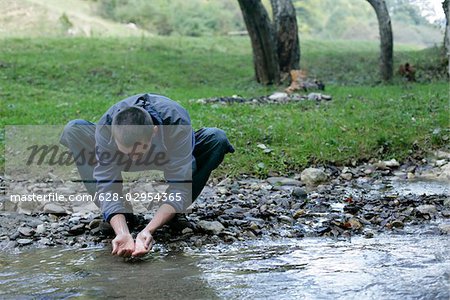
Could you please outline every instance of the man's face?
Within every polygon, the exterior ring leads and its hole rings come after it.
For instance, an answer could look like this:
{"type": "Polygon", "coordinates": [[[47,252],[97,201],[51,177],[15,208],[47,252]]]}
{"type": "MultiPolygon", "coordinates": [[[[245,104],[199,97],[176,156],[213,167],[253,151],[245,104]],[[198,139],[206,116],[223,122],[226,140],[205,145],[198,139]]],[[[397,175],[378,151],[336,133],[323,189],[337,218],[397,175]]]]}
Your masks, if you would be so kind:
{"type": "MultiPolygon", "coordinates": [[[[148,139],[150,140],[137,141],[134,145],[129,147],[122,145],[118,139],[115,139],[115,141],[119,151],[129,156],[129,157],[132,161],[136,161],[143,157],[147,154],[151,147],[151,144],[152,138],[148,139]]],[[[153,136],[157,133],[158,129],[156,126],[153,129],[153,136]]]]}
{"type": "Polygon", "coordinates": [[[148,152],[150,148],[151,144],[151,139],[148,141],[143,141],[137,142],[132,146],[131,147],[127,147],[121,144],[117,141],[116,142],[119,151],[129,156],[129,157],[132,161],[136,161],[140,159],[145,156],[148,152]]]}

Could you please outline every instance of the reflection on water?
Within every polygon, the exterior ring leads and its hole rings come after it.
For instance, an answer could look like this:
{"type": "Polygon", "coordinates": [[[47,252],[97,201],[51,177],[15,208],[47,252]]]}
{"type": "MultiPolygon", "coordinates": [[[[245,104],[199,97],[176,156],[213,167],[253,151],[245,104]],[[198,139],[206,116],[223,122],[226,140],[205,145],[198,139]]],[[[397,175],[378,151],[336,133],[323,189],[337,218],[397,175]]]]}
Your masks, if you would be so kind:
{"type": "Polygon", "coordinates": [[[77,250],[46,249],[42,250],[29,251],[18,255],[0,255],[0,261],[3,266],[0,273],[0,298],[27,298],[68,298],[133,298],[137,299],[146,298],[164,299],[169,298],[216,298],[215,294],[200,277],[201,273],[193,259],[184,255],[154,255],[148,260],[135,263],[126,263],[123,258],[112,257],[106,249],[88,250],[83,251],[77,250]]]}
{"type": "Polygon", "coordinates": [[[409,194],[418,195],[450,195],[450,187],[448,182],[440,181],[431,181],[418,180],[416,181],[412,180],[407,181],[393,181],[393,189],[399,193],[405,195],[409,194]]]}
{"type": "Polygon", "coordinates": [[[258,242],[245,247],[236,247],[224,249],[218,248],[210,251],[210,257],[201,259],[199,264],[205,271],[204,277],[218,292],[222,298],[240,298],[263,299],[271,296],[280,299],[302,298],[311,299],[355,298],[360,299],[408,299],[415,298],[438,299],[449,299],[450,257],[448,238],[436,236],[380,236],[374,239],[355,238],[350,242],[336,242],[314,239],[309,239],[272,243],[258,242]]]}
{"type": "Polygon", "coordinates": [[[264,299],[268,297],[282,299],[305,298],[309,299],[350,298],[404,299],[417,298],[450,299],[450,254],[448,238],[444,236],[392,235],[380,235],[373,239],[353,238],[351,242],[333,241],[322,238],[312,238],[296,240],[258,241],[215,247],[200,251],[189,251],[183,254],[153,254],[148,260],[135,263],[126,263],[120,258],[112,257],[105,249],[80,250],[54,249],[27,251],[20,254],[0,254],[0,298],[27,298],[108,298],[112,297],[145,298],[183,298],[187,299],[234,298],[264,299]]]}

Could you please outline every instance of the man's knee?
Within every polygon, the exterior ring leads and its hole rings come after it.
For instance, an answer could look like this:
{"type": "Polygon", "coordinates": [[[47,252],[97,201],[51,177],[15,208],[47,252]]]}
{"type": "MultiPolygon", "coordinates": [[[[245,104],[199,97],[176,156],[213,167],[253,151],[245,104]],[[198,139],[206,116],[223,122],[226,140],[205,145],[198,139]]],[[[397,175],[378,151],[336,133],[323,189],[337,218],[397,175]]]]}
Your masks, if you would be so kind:
{"type": "Polygon", "coordinates": [[[218,128],[212,127],[214,128],[207,128],[207,134],[208,134],[211,141],[215,146],[216,147],[226,152],[234,152],[234,148],[231,145],[224,131],[218,128]]]}
{"type": "Polygon", "coordinates": [[[69,140],[74,138],[78,138],[80,134],[82,134],[81,126],[88,125],[92,125],[92,124],[85,120],[80,119],[76,119],[68,122],[64,128],[60,141],[63,145],[68,146],[68,142],[69,140]]]}

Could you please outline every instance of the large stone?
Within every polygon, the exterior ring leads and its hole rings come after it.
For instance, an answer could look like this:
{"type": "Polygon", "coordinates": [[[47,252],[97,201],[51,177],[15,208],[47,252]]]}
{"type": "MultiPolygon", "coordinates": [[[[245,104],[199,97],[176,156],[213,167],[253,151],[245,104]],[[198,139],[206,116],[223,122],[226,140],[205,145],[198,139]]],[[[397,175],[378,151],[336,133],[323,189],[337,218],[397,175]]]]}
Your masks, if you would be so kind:
{"type": "Polygon", "coordinates": [[[438,175],[438,179],[443,180],[449,182],[450,182],[450,163],[446,164],[441,167],[441,172],[439,176],[438,175]]]}
{"type": "Polygon", "coordinates": [[[17,203],[5,198],[0,200],[0,211],[2,211],[11,212],[16,211],[17,203]]]}
{"type": "Polygon", "coordinates": [[[441,233],[444,234],[449,235],[450,233],[450,224],[440,224],[438,227],[441,233]]]}
{"type": "Polygon", "coordinates": [[[34,201],[21,201],[17,203],[17,212],[21,214],[31,215],[37,208],[39,205],[39,203],[34,201]]]}
{"type": "Polygon", "coordinates": [[[424,215],[426,214],[431,215],[436,213],[437,211],[436,207],[433,205],[419,205],[421,206],[417,206],[416,209],[418,211],[422,214],[424,215]]]}
{"type": "Polygon", "coordinates": [[[374,164],[375,168],[379,170],[390,170],[390,169],[399,167],[400,165],[398,161],[394,159],[390,159],[392,160],[384,161],[380,161],[374,164]]]}
{"type": "Polygon", "coordinates": [[[344,179],[348,181],[352,179],[352,177],[353,177],[351,173],[341,173],[341,174],[340,176],[344,179]]]}
{"type": "Polygon", "coordinates": [[[66,210],[61,206],[55,203],[47,203],[44,207],[43,212],[45,213],[59,215],[63,215],[67,214],[66,210]]]}
{"type": "Polygon", "coordinates": [[[289,99],[288,94],[286,93],[281,92],[277,92],[269,96],[269,99],[273,101],[284,101],[289,99]]]}
{"type": "Polygon", "coordinates": [[[318,184],[327,180],[327,176],[323,170],[315,168],[306,168],[301,174],[301,181],[308,185],[314,185],[318,184]]]}
{"type": "Polygon", "coordinates": [[[271,185],[276,186],[283,186],[287,185],[294,186],[300,186],[301,184],[301,182],[297,180],[285,177],[270,177],[266,179],[271,185]]]}
{"type": "Polygon", "coordinates": [[[220,222],[216,221],[208,221],[202,220],[197,223],[199,227],[205,231],[211,232],[215,234],[218,234],[224,230],[225,228],[220,222]]]}
{"type": "Polygon", "coordinates": [[[450,160],[450,153],[448,152],[443,151],[439,150],[434,153],[434,155],[435,155],[437,159],[446,159],[450,160]]]}
{"type": "Polygon", "coordinates": [[[399,162],[396,159],[392,159],[390,160],[382,162],[387,166],[385,167],[392,168],[396,168],[400,166],[399,162]]]}

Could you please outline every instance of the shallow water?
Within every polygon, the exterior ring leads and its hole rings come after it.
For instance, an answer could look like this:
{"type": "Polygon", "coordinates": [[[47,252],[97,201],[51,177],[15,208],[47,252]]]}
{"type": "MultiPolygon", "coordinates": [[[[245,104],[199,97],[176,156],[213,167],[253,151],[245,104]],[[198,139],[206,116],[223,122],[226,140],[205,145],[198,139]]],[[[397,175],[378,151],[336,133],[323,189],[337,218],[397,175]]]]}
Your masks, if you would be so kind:
{"type": "Polygon", "coordinates": [[[450,195],[450,187],[448,182],[442,181],[436,181],[428,180],[430,181],[418,180],[410,180],[406,181],[394,181],[392,186],[395,191],[400,194],[405,195],[409,194],[418,195],[450,195]]]}
{"type": "MultiPolygon", "coordinates": [[[[430,225],[422,225],[412,228],[406,227],[403,235],[393,234],[381,234],[372,239],[357,237],[342,242],[324,238],[262,240],[215,246],[205,246],[200,250],[187,249],[182,253],[165,252],[162,245],[156,245],[160,251],[151,253],[145,260],[128,262],[121,258],[111,256],[109,247],[73,250],[57,248],[24,250],[20,253],[0,253],[0,299],[7,299],[83,299],[102,298],[209,299],[213,298],[288,299],[450,299],[450,244],[448,236],[428,234],[430,225]]],[[[440,182],[405,182],[397,181],[387,188],[398,194],[449,194],[448,184],[440,182]]],[[[354,193],[364,190],[377,196],[379,192],[374,186],[370,188],[359,187],[348,191],[354,193]]]]}
{"type": "Polygon", "coordinates": [[[198,251],[187,250],[183,253],[153,253],[144,261],[131,263],[110,255],[107,249],[70,250],[66,249],[38,249],[25,251],[19,254],[0,254],[0,298],[31,298],[35,299],[64,298],[150,298],[204,298],[247,298],[252,299],[273,298],[282,299],[305,298],[310,299],[355,298],[400,299],[417,298],[450,299],[450,245],[446,236],[393,235],[380,235],[373,239],[354,238],[350,241],[335,241],[324,238],[313,238],[249,242],[223,246],[216,246],[198,251]]]}

